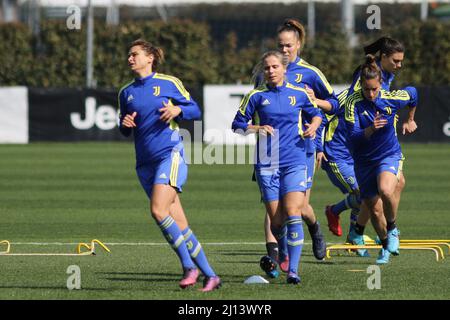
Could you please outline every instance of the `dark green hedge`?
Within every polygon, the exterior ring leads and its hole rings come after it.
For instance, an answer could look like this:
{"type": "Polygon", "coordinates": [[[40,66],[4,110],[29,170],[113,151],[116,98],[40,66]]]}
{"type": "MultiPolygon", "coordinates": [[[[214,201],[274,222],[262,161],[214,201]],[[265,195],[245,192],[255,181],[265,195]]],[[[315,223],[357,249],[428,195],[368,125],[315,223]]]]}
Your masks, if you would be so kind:
{"type": "MultiPolygon", "coordinates": [[[[171,25],[160,22],[132,23],[122,24],[116,27],[107,26],[97,21],[95,25],[94,76],[98,87],[105,88],[118,88],[132,78],[127,65],[127,46],[134,40],[141,37],[149,40],[165,50],[166,62],[159,71],[178,76],[185,82],[191,84],[215,83],[219,81],[218,70],[219,61],[212,50],[208,27],[203,24],[194,23],[189,21],[172,21],[171,25]]],[[[86,27],[79,30],[68,30],[64,22],[44,22],[41,27],[41,35],[39,39],[35,39],[24,25],[8,24],[0,25],[0,85],[20,85],[44,87],[81,87],[85,85],[86,67],[85,63],[86,51],[86,27]]]]}
{"type": "MultiPolygon", "coordinates": [[[[220,42],[212,38],[208,24],[182,20],[172,20],[169,24],[158,21],[152,21],[123,23],[116,27],[106,26],[101,22],[96,21],[95,28],[94,77],[98,88],[118,88],[132,78],[127,65],[127,46],[131,41],[141,37],[149,40],[162,47],[166,54],[166,62],[159,71],[177,76],[189,87],[199,87],[206,83],[246,83],[250,81],[252,69],[262,52],[275,47],[275,43],[270,34],[267,38],[248,43],[245,47],[238,47],[239,34],[229,33],[220,42]]],[[[353,50],[348,47],[346,38],[340,31],[339,26],[334,26],[327,32],[319,32],[314,43],[307,43],[301,54],[307,61],[321,69],[331,83],[349,83],[353,70],[363,57],[362,46],[382,35],[388,34],[402,41],[406,47],[405,66],[397,79],[399,85],[410,83],[428,85],[445,85],[450,83],[450,23],[430,20],[424,23],[416,21],[407,21],[393,28],[386,28],[379,32],[372,32],[360,36],[360,46],[353,50]]],[[[63,21],[47,21],[41,25],[40,38],[34,37],[26,26],[19,24],[0,24],[0,86],[21,85],[41,87],[83,87],[85,83],[86,30],[85,26],[79,31],[69,31],[63,21]]]]}
{"type": "Polygon", "coordinates": [[[403,67],[396,78],[395,85],[402,86],[409,84],[434,85],[448,85],[450,82],[450,32],[448,32],[450,26],[450,22],[442,22],[434,20],[423,22],[411,19],[403,22],[399,27],[391,27],[383,29],[383,33],[377,32],[361,37],[361,47],[376,39],[382,35],[388,35],[401,41],[405,47],[405,57],[403,67]]]}

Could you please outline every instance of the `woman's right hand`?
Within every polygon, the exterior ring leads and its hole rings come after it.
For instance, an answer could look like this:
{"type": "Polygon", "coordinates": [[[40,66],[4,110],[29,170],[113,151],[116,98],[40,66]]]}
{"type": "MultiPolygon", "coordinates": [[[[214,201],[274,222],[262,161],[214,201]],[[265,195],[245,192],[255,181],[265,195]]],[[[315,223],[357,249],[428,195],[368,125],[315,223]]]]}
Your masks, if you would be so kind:
{"type": "Polygon", "coordinates": [[[123,118],[122,122],[122,126],[124,127],[131,128],[136,127],[136,125],[134,121],[135,117],[137,116],[137,112],[133,112],[133,114],[128,114],[123,118]]]}
{"type": "Polygon", "coordinates": [[[373,124],[373,128],[375,131],[382,128],[388,123],[387,119],[383,118],[381,114],[378,112],[377,111],[373,124]]]}
{"type": "Polygon", "coordinates": [[[266,135],[268,134],[272,136],[274,135],[274,131],[273,127],[272,127],[269,125],[265,125],[261,126],[257,126],[260,128],[258,128],[258,132],[261,134],[266,135]]]}
{"type": "Polygon", "coordinates": [[[272,136],[274,135],[274,130],[272,126],[268,125],[250,125],[252,124],[248,125],[247,130],[248,130],[253,133],[259,133],[263,135],[267,135],[268,134],[272,136]]]}
{"type": "Polygon", "coordinates": [[[317,152],[316,157],[316,169],[319,169],[321,166],[323,161],[328,162],[328,160],[324,153],[325,152],[317,152]]]}

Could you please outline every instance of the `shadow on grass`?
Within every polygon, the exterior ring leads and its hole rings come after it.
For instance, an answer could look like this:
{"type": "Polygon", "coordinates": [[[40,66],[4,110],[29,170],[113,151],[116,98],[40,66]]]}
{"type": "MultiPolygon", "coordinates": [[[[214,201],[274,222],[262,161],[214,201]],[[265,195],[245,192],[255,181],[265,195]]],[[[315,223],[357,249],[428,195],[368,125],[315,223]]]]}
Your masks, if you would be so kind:
{"type": "Polygon", "coordinates": [[[108,277],[102,279],[112,281],[128,281],[151,282],[160,282],[175,281],[180,280],[181,274],[167,273],[156,273],[134,272],[96,272],[96,274],[100,274],[112,276],[120,276],[118,277],[108,277]],[[125,277],[129,275],[131,277],[125,277]]]}
{"type": "Polygon", "coordinates": [[[301,261],[300,264],[307,264],[324,265],[335,265],[336,263],[332,261],[325,261],[313,260],[311,261],[301,261]]]}
{"type": "MultiPolygon", "coordinates": [[[[21,289],[42,290],[52,290],[69,291],[67,287],[53,286],[27,286],[15,285],[11,285],[9,286],[0,286],[0,289],[21,289]]],[[[84,291],[109,291],[112,289],[104,288],[86,288],[82,286],[81,289],[84,291]]],[[[77,291],[79,290],[75,290],[73,291],[77,291]]]]}
{"type": "Polygon", "coordinates": [[[127,278],[123,278],[117,277],[119,278],[103,278],[101,279],[111,281],[130,282],[171,282],[176,281],[181,279],[178,278],[132,278],[134,277],[127,278]]]}
{"type": "Polygon", "coordinates": [[[260,250],[254,251],[218,251],[215,253],[226,256],[230,256],[251,255],[260,256],[265,254],[265,251],[260,250]]]}
{"type": "MultiPolygon", "coordinates": [[[[127,272],[96,272],[96,274],[100,274],[112,276],[116,275],[119,277],[105,277],[100,279],[116,282],[138,282],[147,283],[178,282],[181,278],[181,274],[161,273],[143,273],[135,272],[137,273],[127,272]]],[[[237,283],[242,284],[246,278],[244,275],[241,279],[237,279],[235,275],[221,273],[220,276],[224,283],[237,283]]],[[[202,284],[204,277],[205,276],[201,275],[196,283],[202,284]]]]}
{"type": "Polygon", "coordinates": [[[182,274],[174,273],[157,273],[139,272],[97,272],[94,274],[113,275],[120,275],[124,276],[128,275],[137,276],[169,276],[178,277],[182,274]]]}
{"type": "Polygon", "coordinates": [[[259,265],[259,259],[254,259],[256,260],[244,261],[246,260],[232,261],[217,261],[217,263],[226,264],[255,264],[255,263],[259,265]]]}
{"type": "Polygon", "coordinates": [[[328,265],[337,265],[335,266],[342,265],[367,265],[365,266],[372,264],[370,260],[364,260],[360,258],[359,262],[355,256],[355,260],[350,261],[346,260],[333,259],[333,261],[328,260],[324,261],[303,261],[300,263],[309,264],[314,264],[319,265],[323,264],[328,265]]]}

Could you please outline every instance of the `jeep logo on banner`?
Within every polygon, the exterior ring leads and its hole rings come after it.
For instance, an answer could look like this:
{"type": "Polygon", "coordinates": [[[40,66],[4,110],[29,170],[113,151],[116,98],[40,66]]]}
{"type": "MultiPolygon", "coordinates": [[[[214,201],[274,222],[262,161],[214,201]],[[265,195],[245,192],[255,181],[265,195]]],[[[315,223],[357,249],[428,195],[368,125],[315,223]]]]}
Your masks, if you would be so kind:
{"type": "Polygon", "coordinates": [[[70,114],[71,123],[76,129],[83,130],[87,130],[92,128],[95,126],[102,130],[110,130],[116,128],[117,120],[117,113],[115,109],[111,106],[107,105],[103,105],[96,108],[96,99],[93,97],[86,97],[85,102],[84,119],[82,119],[81,113],[74,112],[70,114]]]}
{"type": "MultiPolygon", "coordinates": [[[[117,127],[117,90],[59,88],[24,88],[11,87],[0,90],[0,111],[8,116],[0,117],[0,143],[25,143],[37,141],[131,141],[133,136],[126,138],[121,135],[117,127]]],[[[231,131],[231,123],[237,111],[242,97],[254,87],[250,85],[205,85],[203,95],[204,110],[203,115],[203,139],[206,143],[223,144],[233,143],[240,144],[253,142],[239,136],[231,131]]],[[[418,128],[414,134],[403,136],[401,132],[402,124],[408,112],[408,107],[400,111],[400,120],[397,125],[398,137],[401,142],[450,142],[450,91],[448,86],[418,86],[419,100],[415,117],[418,128]]],[[[187,120],[185,124],[182,120],[180,127],[186,126],[192,137],[196,137],[193,131],[193,124],[187,120]]],[[[202,106],[202,96],[198,91],[191,96],[202,106]]],[[[342,88],[334,86],[335,92],[339,93],[342,88]]]]}
{"type": "Polygon", "coordinates": [[[29,88],[29,127],[30,141],[94,141],[98,140],[103,141],[126,140],[133,139],[123,137],[120,133],[117,126],[117,91],[111,90],[77,89],[47,89],[29,88]]]}

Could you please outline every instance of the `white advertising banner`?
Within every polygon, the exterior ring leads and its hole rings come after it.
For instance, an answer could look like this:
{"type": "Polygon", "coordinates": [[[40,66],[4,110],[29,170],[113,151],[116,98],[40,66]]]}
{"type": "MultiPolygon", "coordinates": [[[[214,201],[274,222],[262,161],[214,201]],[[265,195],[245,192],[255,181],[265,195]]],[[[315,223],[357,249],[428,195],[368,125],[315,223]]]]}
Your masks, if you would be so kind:
{"type": "Polygon", "coordinates": [[[249,92],[253,89],[253,85],[205,85],[203,89],[204,91],[204,131],[203,138],[204,142],[209,144],[232,145],[240,145],[247,144],[254,145],[256,142],[256,136],[252,134],[245,136],[235,133],[230,129],[235,115],[238,110],[241,99],[249,92]]]}
{"type": "Polygon", "coordinates": [[[29,142],[28,127],[28,91],[27,87],[0,87],[0,111],[1,115],[0,120],[0,143],[12,143],[25,144],[29,142]]]}
{"type": "MultiPolygon", "coordinates": [[[[239,104],[244,95],[253,89],[253,85],[204,85],[204,127],[203,142],[210,144],[240,145],[247,144],[254,145],[256,142],[256,137],[252,134],[245,136],[234,133],[231,129],[231,125],[235,115],[239,107],[239,104]]],[[[332,87],[337,94],[349,87],[349,85],[336,85],[332,87]]]]}

